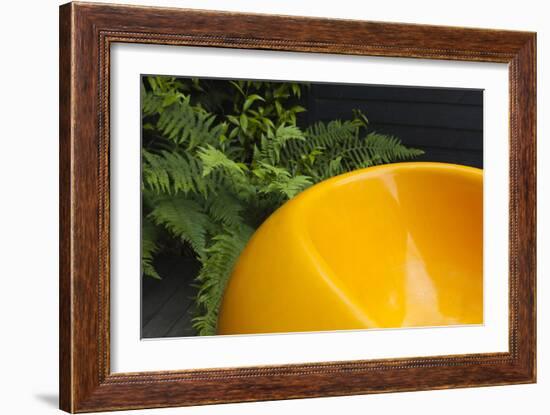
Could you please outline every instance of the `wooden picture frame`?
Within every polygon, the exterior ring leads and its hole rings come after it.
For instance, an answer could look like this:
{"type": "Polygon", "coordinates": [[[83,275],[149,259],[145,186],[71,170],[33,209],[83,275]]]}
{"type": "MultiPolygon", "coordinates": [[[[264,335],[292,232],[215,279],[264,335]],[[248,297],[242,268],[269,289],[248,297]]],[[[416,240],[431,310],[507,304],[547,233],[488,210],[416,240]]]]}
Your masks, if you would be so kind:
{"type": "Polygon", "coordinates": [[[70,3],[60,7],[60,408],[69,412],[83,412],[328,396],[525,383],[536,382],[535,262],[536,258],[536,33],[312,18],[96,4],[70,3]],[[509,229],[509,352],[414,358],[296,364],[273,366],[135,373],[110,373],[109,274],[110,255],[109,246],[109,90],[110,46],[116,42],[290,51],[339,54],[505,63],[509,65],[510,146],[509,229]]]}

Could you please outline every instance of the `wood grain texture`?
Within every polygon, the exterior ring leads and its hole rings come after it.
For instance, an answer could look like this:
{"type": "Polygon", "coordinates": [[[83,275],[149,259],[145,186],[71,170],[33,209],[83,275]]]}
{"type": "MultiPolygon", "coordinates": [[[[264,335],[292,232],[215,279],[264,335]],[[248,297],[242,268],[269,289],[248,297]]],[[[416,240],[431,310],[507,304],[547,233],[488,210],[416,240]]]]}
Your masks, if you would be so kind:
{"type": "Polygon", "coordinates": [[[535,233],[536,39],[534,33],[295,17],[258,15],[80,3],[61,5],[60,21],[60,407],[69,412],[80,412],[339,395],[535,382],[535,265],[536,237],[535,233]],[[109,372],[109,71],[110,45],[116,42],[181,45],[456,60],[508,63],[510,68],[510,351],[506,353],[303,364],[278,366],[119,374],[109,372]]]}
{"type": "Polygon", "coordinates": [[[60,351],[59,372],[62,377],[60,382],[59,403],[61,408],[72,411],[74,400],[72,394],[72,389],[74,381],[72,363],[72,328],[73,322],[71,318],[72,312],[71,262],[72,249],[71,236],[71,171],[71,155],[72,127],[71,123],[73,118],[71,102],[73,98],[71,82],[72,76],[71,66],[72,44],[72,20],[69,8],[60,8],[60,36],[59,43],[60,47],[59,56],[60,61],[59,70],[60,83],[59,90],[60,111],[59,116],[60,141],[59,168],[60,172],[59,177],[60,198],[59,203],[59,250],[60,254],[59,263],[60,276],[59,287],[59,347],[60,351]]]}

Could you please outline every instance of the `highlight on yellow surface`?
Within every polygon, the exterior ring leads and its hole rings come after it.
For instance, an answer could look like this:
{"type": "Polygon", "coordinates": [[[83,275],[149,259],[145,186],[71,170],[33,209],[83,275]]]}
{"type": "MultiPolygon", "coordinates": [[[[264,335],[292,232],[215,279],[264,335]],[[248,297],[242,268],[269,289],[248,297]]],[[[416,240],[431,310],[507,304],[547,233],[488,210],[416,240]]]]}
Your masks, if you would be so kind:
{"type": "Polygon", "coordinates": [[[391,164],[358,170],[326,180],[308,189],[286,203],[270,216],[255,233],[239,257],[225,290],[218,321],[218,334],[242,334],[457,325],[462,324],[481,324],[483,320],[483,173],[480,169],[444,163],[413,162],[391,164]]]}

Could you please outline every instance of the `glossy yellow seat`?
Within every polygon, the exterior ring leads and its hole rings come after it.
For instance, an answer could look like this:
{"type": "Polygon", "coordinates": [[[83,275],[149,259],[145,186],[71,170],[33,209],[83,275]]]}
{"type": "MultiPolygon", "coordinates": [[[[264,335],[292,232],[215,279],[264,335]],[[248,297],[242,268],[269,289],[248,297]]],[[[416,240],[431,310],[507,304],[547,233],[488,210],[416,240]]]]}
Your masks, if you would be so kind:
{"type": "Polygon", "coordinates": [[[481,324],[483,315],[483,179],[482,170],[450,164],[416,162],[393,164],[363,169],[329,179],[306,190],[274,212],[254,234],[239,258],[225,290],[218,323],[218,334],[268,333],[467,324],[481,324]]]}

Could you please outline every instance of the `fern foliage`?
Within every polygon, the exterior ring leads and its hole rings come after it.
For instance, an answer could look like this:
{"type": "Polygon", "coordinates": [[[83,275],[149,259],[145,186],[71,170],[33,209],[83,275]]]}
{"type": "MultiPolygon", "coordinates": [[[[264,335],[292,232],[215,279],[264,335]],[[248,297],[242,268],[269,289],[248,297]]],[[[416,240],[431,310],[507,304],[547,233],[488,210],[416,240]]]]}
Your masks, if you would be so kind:
{"type": "Polygon", "coordinates": [[[211,244],[207,251],[208,256],[208,260],[204,262],[203,266],[197,278],[200,288],[196,300],[198,305],[203,312],[194,319],[196,329],[203,335],[212,335],[216,333],[216,328],[219,310],[224,290],[233,268],[241,252],[244,248],[254,230],[254,229],[246,225],[235,225],[233,226],[223,227],[220,233],[214,236],[211,244]]]}
{"type": "Polygon", "coordinates": [[[184,144],[188,150],[192,149],[198,145],[213,144],[219,142],[219,137],[227,130],[227,125],[223,123],[215,123],[215,116],[206,112],[198,111],[192,107],[187,99],[173,104],[161,113],[156,126],[161,134],[168,139],[179,145],[184,144]]]}
{"type": "Polygon", "coordinates": [[[158,251],[158,247],[156,241],[156,228],[148,219],[144,219],[142,223],[141,248],[141,262],[143,274],[153,278],[160,279],[160,277],[153,265],[153,260],[154,256],[158,251]]]}
{"type": "Polygon", "coordinates": [[[207,228],[209,223],[209,219],[208,215],[204,213],[202,207],[196,201],[188,199],[182,196],[158,199],[154,208],[148,216],[155,224],[165,227],[168,230],[176,237],[190,244],[200,257],[205,253],[206,246],[207,228]]]}
{"type": "Polygon", "coordinates": [[[170,152],[165,150],[155,153],[143,150],[142,177],[143,187],[156,193],[176,194],[180,192],[186,193],[198,193],[206,196],[212,189],[213,184],[204,178],[202,166],[199,160],[184,153],[170,152]]]}
{"type": "Polygon", "coordinates": [[[297,116],[306,109],[292,101],[300,98],[303,86],[291,83],[274,83],[255,81],[230,81],[225,84],[233,92],[229,100],[219,88],[208,89],[208,81],[184,80],[171,77],[144,77],[142,87],[143,148],[142,153],[142,196],[143,200],[142,271],[145,276],[160,278],[154,267],[154,259],[167,242],[191,248],[202,267],[197,277],[198,293],[195,300],[197,313],[193,321],[199,335],[215,334],[219,309],[225,288],[235,263],[255,229],[278,207],[308,187],[329,177],[364,167],[413,158],[421,154],[420,150],[407,148],[396,138],[369,131],[367,118],[358,112],[349,120],[336,120],[325,123],[320,122],[302,130],[297,124],[297,116]]]}

